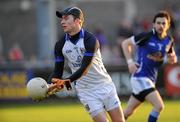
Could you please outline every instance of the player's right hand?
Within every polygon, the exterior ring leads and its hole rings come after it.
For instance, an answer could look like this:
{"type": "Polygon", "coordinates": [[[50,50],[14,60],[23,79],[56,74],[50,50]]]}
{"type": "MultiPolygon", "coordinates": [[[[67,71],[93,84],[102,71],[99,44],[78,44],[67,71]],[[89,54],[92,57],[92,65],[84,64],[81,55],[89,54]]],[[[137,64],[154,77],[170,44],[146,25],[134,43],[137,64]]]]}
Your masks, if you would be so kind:
{"type": "Polygon", "coordinates": [[[72,88],[70,83],[71,83],[69,79],[64,79],[52,78],[52,84],[50,84],[48,89],[47,96],[49,96],[56,93],[57,92],[63,89],[65,84],[65,87],[66,85],[67,90],[71,90],[72,88]]]}
{"type": "Polygon", "coordinates": [[[61,87],[63,85],[64,86],[65,85],[67,89],[67,90],[71,90],[72,89],[71,84],[71,83],[70,79],[64,79],[52,78],[52,83],[56,84],[56,85],[61,87]]]}
{"type": "Polygon", "coordinates": [[[56,78],[52,78],[52,82],[53,83],[49,84],[49,87],[47,93],[47,97],[54,94],[59,91],[63,89],[64,88],[64,84],[65,82],[61,80],[56,78]]]}
{"type": "Polygon", "coordinates": [[[64,86],[66,80],[61,79],[57,78],[52,78],[52,82],[57,88],[60,87],[60,89],[63,85],[64,86]]]}
{"type": "Polygon", "coordinates": [[[133,63],[128,64],[128,68],[130,73],[132,74],[136,72],[138,68],[136,63],[135,62],[131,62],[133,63]]]}

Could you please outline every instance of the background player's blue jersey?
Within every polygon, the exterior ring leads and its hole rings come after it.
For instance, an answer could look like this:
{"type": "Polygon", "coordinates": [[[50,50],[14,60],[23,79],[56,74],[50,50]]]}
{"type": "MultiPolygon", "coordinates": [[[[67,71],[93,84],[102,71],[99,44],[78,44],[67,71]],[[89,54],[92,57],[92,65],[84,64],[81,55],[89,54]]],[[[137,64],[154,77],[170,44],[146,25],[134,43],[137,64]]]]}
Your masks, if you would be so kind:
{"type": "Polygon", "coordinates": [[[156,81],[157,77],[158,68],[163,64],[164,58],[166,54],[172,47],[173,42],[171,37],[170,36],[166,36],[166,37],[162,39],[158,38],[158,37],[155,31],[153,30],[150,32],[146,33],[142,33],[136,36],[134,36],[134,40],[137,46],[138,46],[137,51],[137,60],[138,70],[132,75],[135,77],[146,77],[150,79],[154,82],[156,81]]]}

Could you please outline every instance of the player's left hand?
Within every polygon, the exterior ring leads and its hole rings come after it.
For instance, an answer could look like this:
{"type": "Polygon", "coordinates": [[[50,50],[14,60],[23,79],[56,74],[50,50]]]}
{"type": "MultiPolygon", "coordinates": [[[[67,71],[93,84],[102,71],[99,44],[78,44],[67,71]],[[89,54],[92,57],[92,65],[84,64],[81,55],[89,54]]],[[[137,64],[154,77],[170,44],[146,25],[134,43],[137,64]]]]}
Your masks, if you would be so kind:
{"type": "Polygon", "coordinates": [[[175,53],[169,53],[171,54],[167,54],[168,62],[170,64],[178,63],[177,62],[177,55],[176,57],[175,53]]]}

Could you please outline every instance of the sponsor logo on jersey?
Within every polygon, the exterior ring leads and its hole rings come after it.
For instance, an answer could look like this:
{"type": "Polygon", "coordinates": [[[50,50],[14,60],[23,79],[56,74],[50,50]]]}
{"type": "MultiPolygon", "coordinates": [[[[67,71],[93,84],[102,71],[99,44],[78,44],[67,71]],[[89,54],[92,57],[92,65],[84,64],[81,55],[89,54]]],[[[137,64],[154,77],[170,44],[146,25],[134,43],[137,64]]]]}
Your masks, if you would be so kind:
{"type": "Polygon", "coordinates": [[[66,50],[66,52],[67,54],[72,52],[72,50],[66,50]]]}
{"type": "Polygon", "coordinates": [[[163,57],[161,52],[154,52],[156,53],[149,54],[148,53],[147,58],[152,60],[156,62],[160,62],[163,61],[163,57]]]}
{"type": "Polygon", "coordinates": [[[80,67],[81,65],[81,63],[72,63],[72,66],[75,67],[80,67]]]}
{"type": "Polygon", "coordinates": [[[77,63],[81,63],[82,59],[83,58],[79,55],[76,60],[77,63]]]}

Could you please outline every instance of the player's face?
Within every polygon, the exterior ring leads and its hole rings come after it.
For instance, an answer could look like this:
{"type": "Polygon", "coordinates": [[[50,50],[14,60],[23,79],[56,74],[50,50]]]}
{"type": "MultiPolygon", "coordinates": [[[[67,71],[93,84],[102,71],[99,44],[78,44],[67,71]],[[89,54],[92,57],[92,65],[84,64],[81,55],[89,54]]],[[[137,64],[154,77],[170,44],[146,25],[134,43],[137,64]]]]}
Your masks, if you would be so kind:
{"type": "Polygon", "coordinates": [[[157,17],[153,26],[158,34],[161,34],[159,35],[166,33],[169,28],[169,23],[166,17],[158,17],[158,19],[157,17]]]}
{"type": "Polygon", "coordinates": [[[61,19],[61,24],[62,28],[65,33],[71,33],[74,29],[75,28],[77,23],[76,22],[73,16],[71,15],[63,15],[61,19]]]}

